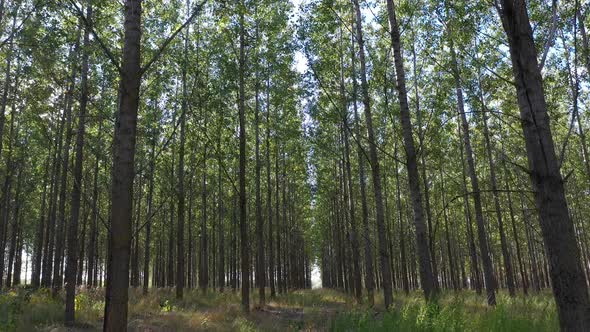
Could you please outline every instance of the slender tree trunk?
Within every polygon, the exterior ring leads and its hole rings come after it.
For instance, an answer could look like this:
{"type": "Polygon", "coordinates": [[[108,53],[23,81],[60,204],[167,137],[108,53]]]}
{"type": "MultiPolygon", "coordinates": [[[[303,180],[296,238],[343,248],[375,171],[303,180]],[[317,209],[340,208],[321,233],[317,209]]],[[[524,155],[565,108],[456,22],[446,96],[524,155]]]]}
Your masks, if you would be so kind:
{"type": "MultiPolygon", "coordinates": [[[[340,94],[342,106],[342,138],[344,145],[343,158],[344,166],[344,172],[343,176],[344,186],[343,190],[345,203],[348,208],[350,228],[350,241],[352,252],[352,263],[353,267],[352,271],[353,277],[355,298],[358,303],[362,303],[362,282],[360,266],[360,259],[357,226],[355,208],[354,191],[350,158],[349,130],[350,128],[348,121],[348,103],[345,89],[344,72],[344,55],[342,51],[340,53],[340,61],[341,65],[340,72],[340,94]]],[[[342,31],[340,31],[341,45],[342,48],[342,31]]],[[[353,21],[355,15],[353,11],[353,21]]]]}
{"type": "Polygon", "coordinates": [[[504,163],[505,173],[506,173],[505,178],[509,210],[512,230],[515,243],[516,251],[517,255],[517,259],[521,276],[521,281],[524,295],[528,295],[528,280],[525,269],[523,263],[520,242],[518,234],[516,227],[515,214],[513,206],[512,197],[509,184],[508,178],[508,174],[504,163]]]}
{"type": "Polygon", "coordinates": [[[10,288],[14,285],[13,280],[15,274],[16,276],[16,260],[18,244],[20,240],[19,236],[21,225],[20,226],[19,216],[20,206],[19,199],[21,187],[22,169],[18,170],[15,192],[14,212],[13,213],[10,242],[7,272],[6,283],[6,287],[10,288]]]}
{"type": "Polygon", "coordinates": [[[246,176],[246,145],[245,94],[245,72],[246,68],[245,39],[245,26],[244,11],[246,10],[244,0],[241,0],[239,8],[240,16],[239,20],[240,25],[239,44],[240,42],[239,59],[239,143],[240,149],[239,156],[239,208],[240,230],[241,272],[242,285],[241,290],[243,311],[247,313],[250,311],[250,265],[247,217],[246,176]]]}
{"type": "Polygon", "coordinates": [[[80,286],[83,285],[84,265],[84,261],[86,257],[85,255],[87,227],[89,215],[89,209],[85,207],[83,211],[82,221],[82,228],[80,238],[81,236],[81,240],[78,245],[79,254],[78,257],[78,264],[76,282],[76,286],[80,286]]]}
{"type": "Polygon", "coordinates": [[[49,170],[51,149],[47,157],[44,165],[45,173],[43,180],[43,191],[41,201],[40,220],[36,231],[31,278],[31,283],[34,288],[39,288],[41,281],[41,273],[44,238],[44,231],[46,219],[46,206],[47,188],[49,177],[49,170]]]}
{"type": "MultiPolygon", "coordinates": [[[[420,152],[421,174],[424,190],[424,200],[428,232],[428,237],[434,285],[435,289],[439,289],[439,280],[437,263],[435,245],[435,230],[432,224],[432,217],[430,199],[430,187],[428,183],[426,156],[426,147],[424,144],[424,133],[422,119],[422,110],[420,107],[420,99],[418,91],[418,85],[417,81],[414,85],[414,91],[417,115],[418,135],[418,140],[420,152]]],[[[415,41],[412,45],[413,74],[416,79],[418,78],[416,60],[415,41]]]]}
{"type": "MultiPolygon", "coordinates": [[[[70,55],[71,67],[72,71],[68,90],[66,93],[66,101],[64,113],[66,118],[65,129],[65,140],[61,162],[62,162],[62,170],[59,197],[59,208],[57,218],[57,224],[53,271],[52,293],[54,297],[57,296],[57,292],[61,289],[63,282],[63,277],[62,273],[63,269],[64,243],[66,230],[66,207],[69,166],[69,153],[73,134],[72,129],[72,110],[74,102],[74,92],[78,66],[77,62],[78,58],[81,32],[79,28],[77,35],[75,44],[72,49],[70,55]]],[[[77,220],[80,213],[78,209],[76,218],[77,220]]],[[[74,236],[77,244],[77,232],[74,236]]],[[[75,277],[75,268],[73,271],[75,277]]]]}
{"type": "MultiPolygon", "coordinates": [[[[184,179],[184,163],[186,127],[186,117],[188,98],[187,77],[188,55],[188,37],[190,34],[190,27],[185,31],[183,60],[182,69],[182,100],[180,126],[180,146],[179,150],[178,177],[177,194],[178,192],[178,215],[177,234],[176,238],[177,244],[177,250],[176,289],[176,299],[183,299],[183,291],[185,284],[185,266],[184,243],[185,198],[184,179]]],[[[191,14],[187,13],[190,9],[190,0],[186,1],[187,16],[191,14]]]]}
{"type": "Polygon", "coordinates": [[[484,272],[484,276],[488,305],[496,305],[496,297],[495,293],[496,287],[493,267],[489,249],[487,234],[485,227],[481,197],[474,158],[470,135],[469,126],[465,112],[464,101],[459,68],[452,39],[451,38],[449,47],[450,47],[457,99],[457,109],[460,118],[465,151],[472,191],[472,195],[474,202],[478,237],[484,272]]]}
{"type": "MultiPolygon", "coordinates": [[[[366,194],[365,156],[360,140],[357,139],[357,153],[359,172],[359,180],[361,199],[361,208],[363,224],[364,252],[365,276],[365,286],[367,290],[367,296],[369,307],[374,307],[374,287],[373,258],[372,245],[370,235],[368,215],[368,206],[366,194]]],[[[357,100],[358,96],[358,87],[356,75],[356,54],[354,30],[351,40],[351,56],[352,78],[353,91],[352,92],[352,101],[354,113],[355,136],[360,137],[361,131],[361,122],[358,110],[357,100]]],[[[356,9],[355,16],[356,18],[356,9]]]]}
{"type": "Polygon", "coordinates": [[[449,264],[450,276],[452,287],[456,292],[459,288],[454,261],[454,256],[451,247],[451,239],[448,224],[449,224],[449,220],[446,201],[445,196],[445,184],[443,170],[442,171],[442,164],[440,169],[441,185],[441,192],[444,220],[445,233],[447,249],[447,253],[449,264]]]}
{"type": "MultiPolygon", "coordinates": [[[[281,242],[280,229],[281,231],[280,222],[280,183],[284,183],[284,179],[279,177],[279,159],[280,151],[278,139],[278,134],[276,139],[275,164],[275,198],[276,224],[277,228],[276,232],[277,250],[277,261],[276,270],[277,286],[279,294],[282,294],[282,275],[281,242]]],[[[279,118],[278,109],[276,115],[276,119],[275,123],[280,124],[279,118]]]]}
{"type": "Polygon", "coordinates": [[[484,101],[483,93],[480,86],[480,100],[482,104],[483,128],[487,156],[489,164],[491,188],[494,199],[494,204],[498,225],[498,229],[500,234],[502,254],[504,262],[506,277],[506,281],[510,296],[513,297],[516,295],[512,262],[510,255],[509,247],[503,222],[502,213],[495,169],[496,165],[493,160],[492,147],[488,125],[487,112],[487,108],[484,101]]]}
{"type": "MultiPolygon", "coordinates": [[[[256,282],[257,282],[259,289],[259,300],[260,306],[264,306],[266,301],[265,296],[265,271],[264,238],[264,226],[262,214],[261,185],[260,186],[261,176],[260,143],[260,125],[259,121],[260,105],[259,91],[260,89],[258,68],[256,65],[255,84],[255,210],[256,226],[257,248],[256,282]]],[[[258,34],[258,25],[256,28],[256,41],[258,42],[259,39],[258,34]]]]}
{"type": "Polygon", "coordinates": [[[436,291],[436,283],[432,269],[430,252],[426,227],[424,220],[424,210],[422,204],[422,194],[420,188],[416,153],[414,144],[411,120],[408,101],[404,65],[401,49],[401,39],[393,1],[387,0],[388,15],[391,32],[391,39],[394,56],[395,66],[397,77],[397,85],[400,108],[400,118],[404,141],[405,153],[406,151],[408,177],[413,206],[417,248],[420,268],[420,278],[426,299],[430,300],[434,298],[436,291]]]}
{"type": "MultiPolygon", "coordinates": [[[[464,207],[466,219],[467,238],[469,245],[469,251],[472,274],[471,283],[475,284],[476,292],[479,296],[482,292],[482,286],[480,276],[479,264],[477,256],[477,252],[473,232],[472,220],[469,200],[468,196],[469,196],[467,185],[465,166],[464,147],[461,142],[461,138],[459,138],[459,143],[461,156],[462,180],[462,189],[464,197],[464,207]]],[[[461,126],[459,123],[458,132],[459,136],[461,136],[461,126]]]]}
{"type": "MultiPolygon", "coordinates": [[[[98,180],[100,159],[97,153],[95,156],[95,162],[93,176],[92,210],[92,217],[90,231],[90,236],[88,248],[88,280],[87,285],[91,287],[95,286],[98,267],[96,263],[97,258],[98,232],[98,219],[99,215],[98,204],[99,197],[98,186],[98,180]]],[[[99,124],[99,134],[102,129],[102,120],[99,124]]]]}
{"type": "Polygon", "coordinates": [[[353,0],[355,5],[357,41],[359,48],[359,54],[361,77],[361,89],[363,96],[364,111],[366,115],[366,119],[369,145],[369,153],[372,171],[373,185],[376,207],[376,221],[378,233],[379,245],[379,253],[382,277],[383,279],[384,303],[386,308],[390,307],[393,301],[392,290],[392,283],[391,268],[389,264],[389,255],[387,247],[385,221],[381,182],[381,175],[373,126],[373,119],[371,109],[366,70],[364,43],[362,32],[362,20],[360,8],[358,0],[353,0]]]}
{"type": "MultiPolygon", "coordinates": [[[[78,127],[76,141],[73,188],[71,195],[71,217],[68,229],[67,244],[67,256],[65,276],[66,285],[65,324],[69,326],[73,325],[75,321],[75,293],[79,247],[78,242],[78,229],[80,210],[82,181],[83,161],[84,140],[86,120],[86,112],[88,100],[88,84],[90,33],[89,29],[85,29],[83,43],[84,45],[82,53],[81,89],[80,106],[78,118],[78,127]]],[[[87,3],[86,16],[87,20],[91,20],[92,10],[90,3],[87,3]]]]}
{"type": "Polygon", "coordinates": [[[273,239],[273,221],[272,198],[271,166],[270,144],[271,136],[271,126],[270,117],[271,113],[270,88],[270,75],[267,80],[266,102],[267,106],[266,113],[266,154],[267,200],[266,202],[267,206],[268,230],[268,251],[269,249],[268,258],[269,262],[268,267],[269,271],[269,275],[270,297],[274,299],[276,295],[275,282],[274,252],[273,239]]]}
{"type": "MultiPolygon", "coordinates": [[[[209,256],[208,245],[208,239],[207,222],[208,218],[207,201],[208,197],[207,186],[207,169],[208,149],[208,145],[206,141],[203,151],[203,156],[202,185],[202,214],[200,235],[201,239],[200,247],[201,245],[200,260],[200,279],[199,284],[202,292],[206,292],[209,282],[209,271],[208,260],[209,256]]],[[[207,124],[205,123],[205,130],[207,130],[207,124]]]]}
{"type": "MultiPolygon", "coordinates": [[[[50,192],[49,217],[46,234],[47,236],[46,245],[44,249],[43,260],[42,278],[41,283],[43,287],[51,288],[53,258],[55,225],[56,219],[58,187],[58,180],[60,177],[61,167],[60,159],[62,154],[63,132],[65,121],[65,113],[63,113],[60,122],[58,126],[55,147],[55,153],[53,157],[51,188],[50,192]]],[[[4,263],[0,258],[0,266],[4,263]]],[[[2,269],[0,269],[0,274],[2,273],[2,269]]]]}
{"type": "MultiPolygon", "coordinates": [[[[224,194],[223,190],[222,181],[222,163],[221,156],[219,156],[218,163],[218,184],[219,206],[219,215],[218,242],[219,240],[218,248],[219,252],[218,267],[218,285],[221,293],[224,291],[225,283],[225,240],[224,236],[225,232],[225,219],[224,194]]],[[[221,132],[219,135],[218,150],[219,152],[221,148],[221,132]]],[[[221,131],[221,124],[220,122],[219,130],[221,131]]]]}
{"type": "Polygon", "coordinates": [[[396,189],[396,202],[398,211],[398,215],[400,228],[400,241],[401,269],[402,286],[405,294],[408,295],[410,289],[408,276],[407,263],[406,249],[405,240],[406,235],[403,212],[403,208],[401,198],[400,180],[399,171],[399,165],[397,157],[398,155],[398,147],[397,140],[394,144],[394,156],[396,157],[394,165],[395,169],[396,189]]]}

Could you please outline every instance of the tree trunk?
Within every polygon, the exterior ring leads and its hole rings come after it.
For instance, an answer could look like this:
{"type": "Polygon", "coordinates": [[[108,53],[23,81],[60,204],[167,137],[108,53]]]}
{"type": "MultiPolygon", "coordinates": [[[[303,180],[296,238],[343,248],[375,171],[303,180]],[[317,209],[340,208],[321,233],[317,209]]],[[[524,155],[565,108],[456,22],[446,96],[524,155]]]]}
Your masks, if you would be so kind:
{"type": "MultiPolygon", "coordinates": [[[[188,59],[188,38],[190,34],[190,26],[185,32],[182,71],[182,99],[180,125],[180,145],[179,149],[178,178],[177,190],[178,198],[178,213],[177,234],[176,238],[177,244],[177,250],[176,289],[176,299],[183,299],[183,291],[185,284],[185,266],[184,243],[185,198],[184,179],[184,165],[186,126],[186,115],[188,103],[187,73],[188,59]]],[[[187,16],[190,9],[190,0],[186,0],[187,16]]]]}
{"type": "Polygon", "coordinates": [[[132,215],[134,168],[137,122],[141,76],[140,44],[141,38],[141,12],[142,0],[127,0],[125,4],[124,19],[124,44],[122,56],[121,75],[119,90],[119,104],[113,143],[112,183],[111,202],[111,224],[108,257],[108,272],[105,307],[104,331],[126,331],[127,327],[129,272],[129,263],[131,240],[132,215]]]}
{"type": "Polygon", "coordinates": [[[398,215],[400,228],[399,234],[400,240],[399,244],[400,248],[401,262],[401,271],[402,285],[404,293],[408,296],[410,288],[408,276],[407,263],[406,249],[405,240],[406,235],[403,212],[403,208],[401,198],[400,180],[399,171],[399,165],[397,157],[398,155],[398,146],[397,141],[394,144],[394,156],[396,157],[394,165],[395,169],[396,189],[396,202],[398,211],[398,215]]]}
{"type": "MultiPolygon", "coordinates": [[[[430,190],[428,182],[426,159],[426,147],[424,144],[424,133],[422,119],[422,110],[420,107],[420,99],[418,91],[418,85],[417,81],[414,85],[414,90],[417,116],[418,134],[418,140],[420,152],[421,174],[424,190],[424,201],[428,232],[428,240],[431,258],[431,262],[434,284],[435,289],[439,289],[439,280],[437,263],[435,245],[435,228],[432,224],[432,217],[430,199],[430,190]]],[[[415,41],[412,45],[413,74],[416,78],[418,77],[416,60],[415,41]]]]}
{"type": "MultiPolygon", "coordinates": [[[[98,180],[100,159],[97,153],[95,159],[93,178],[92,208],[92,217],[90,231],[90,237],[88,247],[88,278],[87,285],[91,287],[95,286],[97,281],[96,279],[98,268],[98,264],[96,264],[97,257],[98,233],[98,219],[99,215],[98,204],[99,195],[98,188],[98,180]]],[[[99,128],[98,132],[102,133],[102,120],[99,124],[99,128]]]]}
{"type": "MultiPolygon", "coordinates": [[[[50,194],[49,215],[46,233],[47,239],[45,243],[43,258],[42,278],[41,282],[42,286],[47,288],[51,287],[53,258],[55,225],[56,219],[58,187],[59,187],[58,180],[60,178],[61,166],[60,162],[61,158],[63,142],[63,133],[65,122],[65,113],[62,114],[60,122],[58,126],[55,147],[55,152],[53,159],[51,186],[50,194]]],[[[0,266],[4,263],[0,258],[0,266]]],[[[0,274],[2,273],[2,269],[0,269],[0,274]]],[[[64,103],[66,98],[64,96],[64,103]]]]}
{"type": "Polygon", "coordinates": [[[242,308],[247,314],[250,310],[249,298],[250,284],[250,265],[247,217],[246,176],[246,145],[245,94],[245,81],[244,77],[246,68],[245,39],[245,26],[244,11],[246,10],[244,0],[242,0],[238,9],[240,13],[239,20],[240,27],[239,40],[240,45],[239,56],[239,138],[239,209],[241,266],[241,282],[242,308]]]}
{"type": "MultiPolygon", "coordinates": [[[[344,183],[344,199],[348,209],[349,214],[350,234],[350,241],[352,252],[352,261],[353,267],[352,271],[353,277],[355,298],[358,303],[362,303],[362,282],[360,266],[360,259],[357,226],[355,208],[356,203],[354,199],[354,188],[352,178],[352,174],[350,158],[349,129],[348,116],[348,103],[345,89],[344,72],[344,56],[342,50],[340,53],[340,61],[341,65],[340,72],[340,94],[342,106],[342,138],[344,145],[343,157],[344,167],[344,175],[343,179],[344,183]]],[[[341,42],[342,40],[342,30],[341,33],[341,42]]],[[[353,11],[353,20],[355,15],[353,11]]]]}
{"type": "MultiPolygon", "coordinates": [[[[264,227],[262,213],[261,188],[260,182],[261,178],[260,142],[260,131],[259,114],[260,110],[259,85],[259,80],[258,67],[256,66],[255,81],[255,211],[256,225],[257,247],[256,281],[259,288],[259,303],[262,308],[265,304],[265,271],[264,238],[264,227]]],[[[259,29],[257,25],[256,30],[256,43],[259,39],[258,34],[259,29]]]]}
{"type": "Polygon", "coordinates": [[[271,166],[270,146],[271,134],[271,127],[270,116],[271,112],[270,95],[270,75],[267,80],[266,95],[267,104],[266,117],[266,154],[267,200],[268,236],[268,251],[269,249],[268,258],[269,262],[268,266],[269,274],[270,298],[275,298],[276,294],[275,283],[275,277],[273,236],[273,221],[272,198],[271,166]]]}
{"type": "Polygon", "coordinates": [[[590,304],[584,274],[581,268],[579,249],[577,245],[573,224],[569,214],[559,162],[555,152],[544,93],[542,78],[537,60],[537,54],[525,2],[524,0],[503,0],[500,15],[508,38],[523,132],[525,139],[531,179],[535,193],[535,199],[545,246],[549,257],[551,281],[560,319],[560,326],[563,331],[580,331],[590,329],[590,304]]]}
{"type": "MultiPolygon", "coordinates": [[[[75,293],[79,247],[78,242],[78,228],[80,211],[82,180],[84,142],[87,102],[88,104],[88,85],[90,32],[88,28],[84,32],[82,61],[80,106],[78,120],[78,127],[76,140],[75,161],[73,173],[74,177],[73,186],[71,194],[71,217],[68,229],[67,244],[67,258],[65,274],[66,287],[65,320],[65,324],[69,326],[73,325],[75,321],[75,293]]],[[[87,20],[91,20],[92,10],[90,3],[87,3],[86,16],[87,20]]]]}
{"type": "Polygon", "coordinates": [[[40,286],[41,278],[41,268],[44,238],[44,231],[46,218],[46,206],[47,188],[49,176],[49,166],[50,158],[51,152],[51,148],[44,165],[45,172],[43,180],[43,191],[41,201],[40,220],[36,230],[34,249],[31,280],[31,283],[34,288],[38,288],[40,286]]]}
{"type": "MultiPolygon", "coordinates": [[[[367,292],[368,303],[370,307],[374,307],[374,290],[373,257],[372,247],[370,235],[368,215],[368,207],[366,193],[365,158],[361,141],[357,139],[357,153],[359,172],[359,180],[361,199],[361,208],[363,223],[364,253],[365,275],[365,285],[367,292]]],[[[357,97],[358,88],[356,70],[356,63],[355,36],[353,35],[351,39],[351,56],[352,78],[353,91],[352,92],[352,99],[354,114],[355,135],[360,138],[361,130],[361,120],[358,112],[357,97]]]]}
{"type": "Polygon", "coordinates": [[[488,305],[496,305],[496,300],[495,289],[496,289],[494,273],[492,262],[490,255],[486,229],[483,215],[483,211],[479,186],[470,135],[469,126],[465,112],[464,101],[459,68],[457,63],[455,51],[452,39],[451,38],[449,47],[450,47],[455,84],[457,99],[457,109],[460,118],[464,145],[472,191],[472,196],[474,201],[477,230],[481,256],[483,265],[485,285],[487,294],[487,299],[488,305]]]}
{"type": "Polygon", "coordinates": [[[354,0],[356,19],[356,24],[357,40],[359,48],[359,53],[361,77],[361,88],[363,96],[364,111],[366,115],[366,119],[369,145],[369,153],[372,171],[373,185],[376,207],[376,221],[378,233],[379,245],[379,253],[382,277],[383,279],[384,303],[386,308],[390,307],[393,302],[391,276],[391,268],[389,264],[389,255],[387,246],[385,222],[381,182],[381,175],[374,132],[366,70],[364,43],[362,32],[362,20],[360,8],[358,0],[354,0]]]}
{"type": "MultiPolygon", "coordinates": [[[[61,158],[62,166],[62,170],[59,197],[59,208],[57,216],[57,224],[53,271],[52,293],[54,297],[57,296],[57,292],[61,289],[63,282],[63,277],[62,273],[63,269],[64,243],[64,238],[66,231],[66,201],[69,167],[69,153],[73,134],[72,129],[72,110],[74,102],[74,94],[76,78],[78,66],[77,62],[78,58],[81,31],[78,29],[76,40],[69,57],[72,71],[68,89],[66,93],[66,100],[64,113],[66,118],[65,129],[65,141],[61,158]]],[[[79,210],[76,212],[79,214],[79,210]]]]}
{"type": "Polygon", "coordinates": [[[521,276],[521,281],[524,295],[528,295],[528,280],[527,276],[526,271],[523,264],[521,250],[520,242],[518,234],[516,227],[515,214],[513,206],[512,197],[509,184],[508,178],[508,174],[504,163],[505,173],[505,178],[507,194],[509,210],[512,230],[516,248],[517,258],[518,263],[521,276]]]}
{"type": "Polygon", "coordinates": [[[495,169],[496,165],[493,160],[492,149],[492,144],[491,142],[487,119],[487,108],[484,101],[483,93],[480,85],[480,100],[482,104],[483,130],[486,151],[489,164],[491,188],[494,199],[494,203],[500,236],[502,253],[506,276],[506,281],[510,296],[513,297],[516,295],[512,262],[509,249],[508,241],[504,227],[500,202],[500,195],[498,190],[496,173],[495,169]]]}
{"type": "Polygon", "coordinates": [[[435,296],[436,290],[436,284],[432,269],[430,252],[426,227],[424,220],[424,210],[422,204],[422,194],[420,188],[418,167],[416,154],[413,137],[411,120],[408,101],[404,65],[401,50],[401,39],[393,1],[387,0],[388,15],[391,32],[391,39],[394,56],[395,66],[397,77],[397,85],[400,108],[400,118],[407,161],[408,180],[411,194],[416,235],[416,240],[420,269],[420,278],[426,299],[431,300],[435,296]]]}

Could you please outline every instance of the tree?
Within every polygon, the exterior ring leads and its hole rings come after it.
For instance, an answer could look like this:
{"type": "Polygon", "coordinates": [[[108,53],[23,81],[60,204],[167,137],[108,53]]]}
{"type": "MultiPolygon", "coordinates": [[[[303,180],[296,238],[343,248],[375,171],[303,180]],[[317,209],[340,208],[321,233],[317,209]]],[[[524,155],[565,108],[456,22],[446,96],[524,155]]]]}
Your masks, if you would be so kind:
{"type": "Polygon", "coordinates": [[[400,108],[400,118],[403,134],[409,185],[412,197],[412,202],[416,232],[416,243],[418,250],[418,254],[420,265],[420,278],[426,299],[430,300],[435,296],[436,288],[433,276],[430,254],[430,250],[428,246],[422,202],[422,194],[420,188],[416,154],[416,150],[414,144],[410,114],[407,98],[407,91],[405,79],[405,72],[401,50],[401,45],[399,29],[396,16],[394,4],[392,0],[387,0],[387,8],[390,27],[390,34],[394,57],[395,67],[397,79],[397,85],[400,108]]]}
{"type": "MultiPolygon", "coordinates": [[[[65,321],[67,325],[72,325],[75,321],[75,291],[78,266],[78,252],[79,248],[78,239],[78,228],[80,211],[83,161],[85,126],[88,97],[89,54],[90,36],[89,28],[87,27],[84,33],[83,42],[84,48],[82,57],[80,106],[78,118],[78,126],[76,140],[73,189],[71,195],[71,217],[68,228],[67,245],[67,256],[65,276],[66,288],[66,298],[65,321]]],[[[86,10],[86,19],[91,21],[92,11],[92,6],[88,2],[86,10]]]]}
{"type": "Polygon", "coordinates": [[[542,230],[543,238],[549,258],[549,268],[560,321],[560,326],[563,331],[578,331],[590,328],[590,300],[586,289],[585,278],[580,266],[580,255],[565,195],[564,182],[560,172],[560,164],[554,148],[554,143],[548,115],[542,78],[525,0],[504,0],[496,4],[508,41],[521,118],[521,123],[526,145],[529,173],[535,193],[535,201],[539,215],[539,222],[542,230]]]}

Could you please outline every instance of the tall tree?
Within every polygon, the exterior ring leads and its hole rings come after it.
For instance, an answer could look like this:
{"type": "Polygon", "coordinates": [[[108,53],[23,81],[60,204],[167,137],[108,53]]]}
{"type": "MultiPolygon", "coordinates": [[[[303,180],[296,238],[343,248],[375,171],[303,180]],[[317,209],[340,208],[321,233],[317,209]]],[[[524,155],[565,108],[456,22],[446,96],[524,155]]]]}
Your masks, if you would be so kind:
{"type": "MultiPolygon", "coordinates": [[[[65,320],[66,325],[73,325],[75,321],[75,293],[79,247],[78,240],[78,229],[81,200],[82,184],[83,158],[87,108],[89,91],[88,89],[90,32],[88,27],[84,31],[81,70],[81,80],[80,107],[78,115],[78,125],[76,139],[73,188],[71,194],[71,217],[68,228],[67,241],[67,256],[65,276],[66,288],[66,297],[65,320]]],[[[91,21],[92,13],[92,7],[90,3],[87,3],[86,14],[86,19],[91,21]]]]}
{"type": "Polygon", "coordinates": [[[381,172],[380,169],[375,136],[374,132],[368,83],[366,69],[365,50],[362,27],[362,20],[360,6],[358,0],[353,0],[355,8],[357,41],[359,49],[361,88],[361,92],[363,96],[363,101],[369,144],[369,155],[372,172],[373,186],[376,208],[376,220],[379,239],[379,252],[382,282],[386,308],[390,307],[393,301],[392,290],[392,282],[391,267],[389,264],[389,255],[386,237],[385,221],[383,201],[381,172]]]}
{"type": "Polygon", "coordinates": [[[395,11],[395,6],[392,0],[387,0],[387,7],[390,30],[390,36],[392,45],[397,79],[397,87],[400,107],[400,118],[404,144],[406,155],[406,164],[413,208],[416,238],[420,269],[420,278],[426,299],[430,300],[434,297],[436,290],[435,282],[432,269],[430,252],[424,219],[424,212],[422,202],[422,195],[419,182],[419,174],[417,164],[416,150],[413,138],[411,119],[410,114],[407,93],[404,63],[401,51],[401,41],[398,23],[395,11]]]}
{"type": "Polygon", "coordinates": [[[243,311],[249,312],[250,308],[250,296],[249,292],[250,288],[250,270],[247,216],[246,177],[246,137],[245,102],[246,98],[245,93],[246,51],[246,43],[245,14],[246,8],[243,0],[239,4],[238,8],[239,16],[239,94],[238,98],[239,118],[239,214],[241,265],[241,284],[242,306],[243,311]]]}
{"type": "Polygon", "coordinates": [[[525,0],[503,0],[495,3],[508,39],[523,133],[525,140],[530,175],[535,194],[535,202],[538,210],[541,229],[549,260],[549,268],[560,321],[560,326],[563,331],[580,331],[590,329],[590,302],[580,261],[580,254],[565,195],[564,184],[560,171],[561,166],[555,151],[540,67],[538,63],[536,49],[525,0]]]}

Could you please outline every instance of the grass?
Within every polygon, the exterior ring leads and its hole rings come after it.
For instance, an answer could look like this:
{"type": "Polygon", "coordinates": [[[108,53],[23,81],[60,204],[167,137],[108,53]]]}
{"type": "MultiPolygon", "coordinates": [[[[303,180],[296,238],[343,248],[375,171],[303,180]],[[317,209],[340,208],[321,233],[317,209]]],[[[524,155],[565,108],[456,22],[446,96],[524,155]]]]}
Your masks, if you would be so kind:
{"type": "MultiPolygon", "coordinates": [[[[510,298],[504,293],[499,293],[497,306],[493,308],[487,306],[483,297],[467,291],[456,293],[443,291],[436,305],[425,303],[419,291],[406,295],[395,293],[395,305],[387,312],[383,310],[382,299],[378,297],[375,309],[356,304],[348,295],[332,290],[321,289],[289,292],[269,301],[264,308],[255,307],[249,315],[243,314],[240,308],[240,296],[230,291],[223,293],[213,292],[187,291],[183,300],[176,300],[173,289],[152,289],[148,296],[143,296],[140,290],[131,289],[129,296],[129,330],[170,331],[424,331],[558,331],[558,324],[554,302],[550,293],[542,293],[535,296],[510,298]]],[[[77,319],[79,327],[67,330],[61,326],[63,318],[63,294],[54,299],[48,290],[33,290],[25,288],[17,288],[0,294],[0,331],[100,331],[102,323],[104,307],[104,290],[81,289],[76,298],[77,319]]],[[[258,302],[256,295],[251,300],[252,305],[258,302]]]]}
{"type": "Polygon", "coordinates": [[[336,331],[421,331],[427,332],[460,331],[558,331],[559,327],[554,302],[551,294],[545,293],[528,297],[520,296],[513,299],[501,292],[498,297],[498,305],[493,308],[487,306],[484,298],[472,292],[464,292],[458,293],[446,292],[441,295],[437,304],[426,304],[422,298],[420,293],[416,292],[407,296],[400,294],[396,294],[396,304],[389,312],[377,312],[368,308],[361,308],[339,314],[334,318],[329,330],[336,331]]]}

